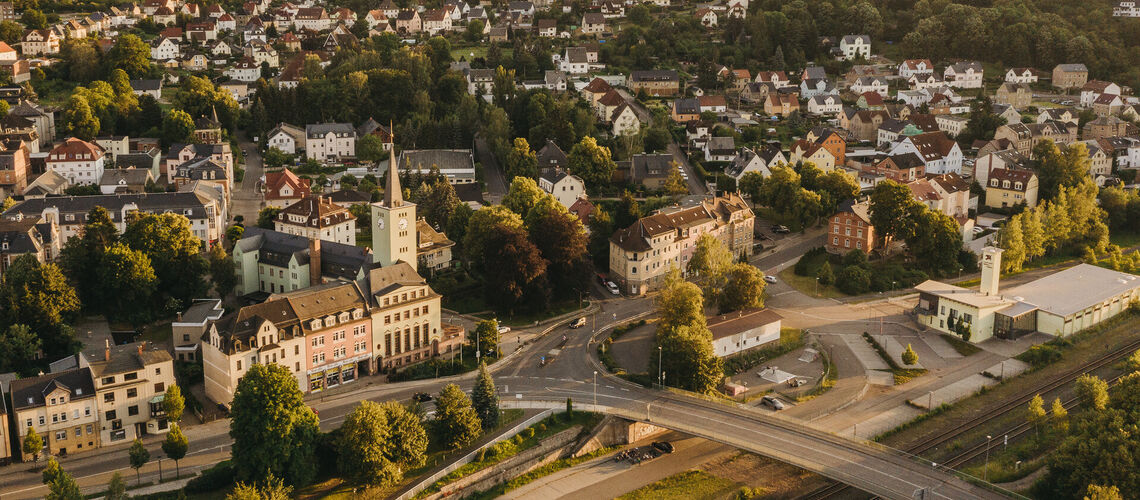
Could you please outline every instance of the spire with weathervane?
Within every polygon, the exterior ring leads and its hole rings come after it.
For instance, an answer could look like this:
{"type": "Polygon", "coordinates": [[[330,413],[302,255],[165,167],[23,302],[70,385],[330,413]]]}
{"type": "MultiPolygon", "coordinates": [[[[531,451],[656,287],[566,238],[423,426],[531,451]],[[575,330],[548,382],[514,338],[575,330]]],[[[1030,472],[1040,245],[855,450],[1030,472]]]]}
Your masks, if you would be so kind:
{"type": "Polygon", "coordinates": [[[374,262],[386,267],[402,261],[411,265],[413,269],[417,266],[417,251],[416,209],[415,204],[404,201],[399,178],[399,170],[395,154],[394,139],[394,130],[390,121],[390,129],[393,141],[390,156],[388,174],[383,201],[371,205],[372,218],[375,225],[372,232],[373,256],[374,262]]]}
{"type": "Polygon", "coordinates": [[[394,208],[403,204],[402,191],[398,175],[398,167],[395,154],[394,128],[390,120],[389,132],[391,140],[390,155],[388,174],[383,201],[384,205],[389,208],[394,208]]]}

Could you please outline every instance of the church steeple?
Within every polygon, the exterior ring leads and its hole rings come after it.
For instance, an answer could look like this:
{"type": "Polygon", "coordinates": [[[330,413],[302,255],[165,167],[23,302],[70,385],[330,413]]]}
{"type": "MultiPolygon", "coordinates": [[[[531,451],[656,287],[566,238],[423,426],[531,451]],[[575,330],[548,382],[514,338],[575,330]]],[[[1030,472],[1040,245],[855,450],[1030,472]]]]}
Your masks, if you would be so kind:
{"type": "Polygon", "coordinates": [[[394,129],[391,122],[389,128],[392,145],[390,149],[390,158],[388,172],[388,176],[383,201],[385,206],[389,208],[394,208],[403,205],[402,192],[398,176],[399,171],[395,155],[395,150],[394,129]]]}

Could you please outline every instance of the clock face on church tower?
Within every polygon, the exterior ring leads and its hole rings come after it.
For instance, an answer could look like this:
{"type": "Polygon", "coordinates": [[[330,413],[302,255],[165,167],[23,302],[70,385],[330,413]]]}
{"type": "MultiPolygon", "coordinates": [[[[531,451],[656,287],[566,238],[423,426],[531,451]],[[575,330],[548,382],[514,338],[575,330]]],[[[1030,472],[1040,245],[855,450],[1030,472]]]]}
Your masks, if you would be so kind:
{"type": "Polygon", "coordinates": [[[379,229],[383,230],[385,226],[385,221],[383,217],[379,217],[378,219],[377,217],[377,225],[379,229]]]}
{"type": "Polygon", "coordinates": [[[407,229],[408,223],[407,219],[405,218],[401,218],[399,222],[399,226],[401,230],[403,230],[407,229]]]}

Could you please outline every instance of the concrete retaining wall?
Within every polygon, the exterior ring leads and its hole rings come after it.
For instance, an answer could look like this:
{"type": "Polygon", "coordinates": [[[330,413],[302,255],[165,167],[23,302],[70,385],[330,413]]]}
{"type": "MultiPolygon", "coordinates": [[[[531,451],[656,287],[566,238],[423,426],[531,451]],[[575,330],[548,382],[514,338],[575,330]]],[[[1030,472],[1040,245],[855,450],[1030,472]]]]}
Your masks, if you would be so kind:
{"type": "Polygon", "coordinates": [[[572,455],[576,457],[585,455],[604,447],[629,444],[648,437],[664,433],[668,430],[640,422],[632,422],[618,417],[606,416],[598,426],[585,440],[581,447],[572,455]]]}
{"type": "Polygon", "coordinates": [[[450,483],[434,494],[424,497],[427,500],[437,500],[443,498],[463,498],[471,494],[488,489],[560,458],[572,447],[581,430],[581,426],[575,426],[543,440],[538,446],[524,451],[508,459],[450,483]]]}

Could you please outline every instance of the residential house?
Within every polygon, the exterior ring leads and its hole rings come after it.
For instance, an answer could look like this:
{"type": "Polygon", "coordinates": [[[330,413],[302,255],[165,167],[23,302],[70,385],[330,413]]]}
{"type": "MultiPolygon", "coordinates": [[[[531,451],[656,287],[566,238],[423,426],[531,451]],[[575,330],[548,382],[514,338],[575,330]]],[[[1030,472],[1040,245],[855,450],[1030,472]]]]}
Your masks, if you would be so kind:
{"type": "Polygon", "coordinates": [[[557,61],[559,70],[569,74],[583,74],[588,73],[590,67],[587,54],[587,49],[584,47],[566,47],[564,55],[557,61]]]}
{"type": "Polygon", "coordinates": [[[537,153],[538,166],[541,170],[564,168],[568,166],[568,158],[565,152],[556,144],[548,138],[545,144],[537,153]]]}
{"type": "Polygon", "coordinates": [[[990,152],[977,157],[974,168],[974,180],[984,186],[988,183],[989,174],[992,170],[999,169],[1022,170],[1027,170],[1032,166],[1028,157],[1020,153],[1015,149],[1008,149],[999,151],[990,152]]]}
{"type": "Polygon", "coordinates": [[[295,154],[305,146],[306,135],[304,130],[298,127],[283,122],[280,123],[266,135],[266,148],[275,148],[287,154],[295,154]]]}
{"type": "Polygon", "coordinates": [[[150,80],[146,79],[129,80],[132,88],[132,93],[137,96],[145,95],[149,95],[157,100],[161,98],[162,84],[162,79],[156,79],[150,80]]]}
{"type": "Polygon", "coordinates": [[[629,136],[637,134],[640,131],[642,123],[630,104],[622,102],[613,112],[610,116],[609,121],[611,125],[611,132],[616,137],[629,136]]]}
{"type": "Polygon", "coordinates": [[[892,147],[890,154],[895,155],[909,152],[917,154],[924,161],[926,174],[937,174],[952,173],[961,174],[963,157],[962,151],[958,144],[940,132],[929,132],[905,137],[892,147]]]}
{"type": "Polygon", "coordinates": [[[870,92],[878,95],[884,98],[888,96],[888,83],[886,79],[882,77],[859,77],[849,87],[850,91],[857,94],[862,94],[870,92]]]}
{"type": "Polygon", "coordinates": [[[770,83],[777,89],[791,86],[789,79],[784,71],[759,71],[755,78],[755,83],[770,83]]]}
{"type": "Polygon", "coordinates": [[[538,184],[541,189],[547,193],[552,195],[564,207],[569,208],[578,198],[586,196],[584,182],[580,177],[566,172],[559,168],[551,168],[546,170],[540,175],[538,184]]]}
{"type": "Polygon", "coordinates": [[[1068,124],[1076,127],[1079,123],[1079,115],[1072,108],[1043,108],[1037,118],[1037,123],[1044,123],[1051,120],[1068,124]]]}
{"type": "Polygon", "coordinates": [[[1037,205],[1038,187],[1038,179],[1035,173],[1031,170],[1001,168],[990,170],[988,182],[985,186],[985,206],[996,208],[1002,208],[1011,207],[1023,204],[1030,209],[1037,205]]]}
{"type": "Polygon", "coordinates": [[[840,203],[837,213],[829,218],[827,235],[825,242],[825,249],[832,253],[843,254],[856,249],[869,253],[875,249],[877,241],[874,228],[871,224],[869,202],[854,203],[854,200],[847,200],[840,203]]]}
{"type": "Polygon", "coordinates": [[[49,29],[34,29],[26,32],[22,39],[21,49],[22,53],[25,57],[30,57],[56,54],[60,52],[61,37],[53,30],[49,29]]]}
{"type": "Polygon", "coordinates": [[[819,115],[836,115],[841,112],[843,106],[841,101],[837,95],[818,95],[809,99],[807,105],[807,112],[819,115]]]}
{"type": "Polygon", "coordinates": [[[739,181],[747,172],[758,172],[766,178],[770,176],[770,168],[776,165],[790,163],[778,147],[766,146],[757,152],[750,148],[744,146],[725,169],[725,173],[739,181]]]}
{"type": "Polygon", "coordinates": [[[1082,133],[1082,139],[1096,139],[1109,137],[1135,135],[1136,133],[1136,127],[1128,122],[1114,116],[1102,116],[1086,123],[1082,133]]]}
{"type": "Polygon", "coordinates": [[[0,143],[0,196],[6,197],[24,194],[27,185],[28,174],[31,167],[31,152],[25,143],[20,140],[8,140],[0,143]]]}
{"type": "Polygon", "coordinates": [[[1061,145],[1076,139],[1069,132],[1070,127],[1056,122],[1049,121],[1044,123],[1033,123],[1029,124],[1015,123],[1003,125],[996,129],[994,140],[1006,139],[1022,156],[1032,157],[1033,148],[1043,140],[1048,139],[1061,145]]]}
{"type": "Polygon", "coordinates": [[[707,318],[707,324],[712,335],[712,350],[715,355],[722,358],[772,345],[779,342],[781,334],[781,316],[772,310],[764,308],[754,308],[707,318]]]}
{"type": "Polygon", "coordinates": [[[293,19],[293,28],[297,30],[312,30],[318,32],[328,30],[331,26],[331,20],[325,10],[321,7],[305,7],[298,9],[293,19]]]}
{"type": "Polygon", "coordinates": [[[607,28],[605,17],[600,13],[584,13],[582,19],[582,24],[580,28],[580,33],[586,35],[593,35],[598,36],[605,32],[607,28]]]}
{"type": "Polygon", "coordinates": [[[938,129],[945,133],[952,138],[956,137],[964,131],[969,121],[968,118],[961,116],[942,114],[935,117],[938,129]]]}
{"type": "Polygon", "coordinates": [[[800,87],[800,95],[805,99],[810,99],[813,97],[823,95],[833,95],[838,96],[838,90],[830,80],[825,79],[809,79],[801,81],[800,87]]]}
{"type": "MultiPolygon", "coordinates": [[[[185,192],[53,197],[29,197],[1,214],[5,220],[21,220],[31,217],[56,224],[60,227],[61,245],[72,237],[81,233],[88,213],[94,206],[101,206],[108,210],[112,221],[120,232],[124,231],[128,217],[132,212],[153,213],[177,213],[189,218],[192,234],[205,242],[217,241],[224,233],[226,216],[224,202],[201,191],[183,191],[185,192]]],[[[32,191],[37,182],[32,182],[27,191],[32,191]]],[[[52,190],[63,190],[56,185],[52,190]]]]}
{"type": "Polygon", "coordinates": [[[983,75],[984,71],[981,63],[974,61],[962,62],[952,64],[945,69],[943,73],[943,77],[947,85],[956,88],[982,88],[983,84],[983,75]]]}
{"type": "Polygon", "coordinates": [[[642,91],[651,96],[672,96],[679,92],[680,85],[678,73],[673,70],[635,70],[630,73],[626,86],[634,93],[642,91]]]}
{"type": "Polygon", "coordinates": [[[433,273],[442,270],[451,268],[453,261],[452,249],[455,244],[443,233],[433,228],[425,219],[421,218],[417,220],[416,234],[417,238],[417,269],[426,269],[433,273]]]}
{"type": "MultiPolygon", "coordinates": [[[[1089,174],[1094,179],[1103,179],[1111,175],[1113,166],[1113,151],[1106,151],[1100,144],[1098,140],[1081,141],[1085,144],[1089,161],[1089,174]]],[[[1098,182],[1098,184],[1103,184],[1103,182],[1098,182]]]]}
{"type": "Polygon", "coordinates": [[[260,64],[256,63],[252,58],[244,57],[230,68],[226,70],[225,74],[232,79],[238,81],[251,83],[256,81],[261,78],[261,69],[260,64]]]}
{"type": "Polygon", "coordinates": [[[642,218],[629,227],[617,231],[610,237],[610,277],[629,293],[643,294],[660,285],[671,268],[685,269],[701,235],[710,234],[722,241],[735,257],[747,256],[751,254],[755,218],[747,203],[737,193],[729,193],[712,199],[704,200],[692,207],[671,207],[642,218]]]}
{"type": "Polygon", "coordinates": [[[933,74],[935,70],[934,66],[929,59],[909,59],[903,61],[898,68],[898,76],[905,79],[909,79],[913,76],[923,74],[933,74]]]}
{"type": "Polygon", "coordinates": [[[390,128],[382,125],[370,117],[367,121],[357,128],[357,137],[362,138],[369,135],[373,135],[380,139],[384,151],[391,151],[394,141],[394,137],[390,128]]]}
{"type": "Polygon", "coordinates": [[[107,195],[119,193],[145,193],[148,183],[153,183],[155,179],[150,169],[130,168],[113,168],[105,170],[98,184],[102,194],[107,195]]]}
{"type": "Polygon", "coordinates": [[[1093,101],[1092,108],[1094,112],[1097,116],[1103,117],[1119,115],[1124,106],[1124,102],[1119,95],[1107,94],[1100,95],[1097,99],[1093,101]]]}
{"type": "Polygon", "coordinates": [[[1088,82],[1088,69],[1084,64],[1076,63],[1059,64],[1053,68],[1051,83],[1053,87],[1061,89],[1081,88],[1088,82]]]}
{"type": "Polygon", "coordinates": [[[130,441],[151,434],[156,434],[166,431],[168,426],[165,410],[162,404],[166,389],[175,383],[173,359],[169,352],[145,341],[113,346],[108,341],[104,348],[78,354],[79,367],[89,369],[94,384],[95,400],[98,407],[99,441],[101,446],[130,441]]]}
{"type": "Polygon", "coordinates": [[[225,312],[220,299],[196,299],[186,311],[178,313],[176,319],[171,323],[172,333],[172,344],[174,353],[174,359],[178,361],[196,361],[201,360],[201,338],[210,324],[221,318],[225,312]]]}
{"type": "Polygon", "coordinates": [[[408,34],[414,34],[422,31],[422,20],[418,12],[414,9],[404,9],[399,12],[396,18],[396,30],[401,33],[408,34]]]}
{"type": "Polygon", "coordinates": [[[960,221],[968,217],[971,184],[956,173],[947,173],[945,174],[929,176],[921,181],[926,183],[934,194],[933,199],[925,200],[928,208],[940,211],[960,221]]]}
{"type": "Polygon", "coordinates": [[[841,165],[845,163],[846,159],[846,138],[834,130],[824,127],[818,127],[809,130],[805,137],[806,140],[822,146],[828,150],[836,160],[836,165],[841,165]]]}
{"type": "Polygon", "coordinates": [[[51,150],[46,161],[46,168],[59,174],[68,180],[71,185],[84,184],[95,184],[102,178],[105,160],[103,150],[96,145],[71,137],[51,150]]]}
{"type": "Polygon", "coordinates": [[[871,43],[871,37],[867,35],[846,35],[841,38],[839,44],[839,48],[842,54],[841,60],[853,60],[859,58],[866,59],[870,59],[871,43]]]}
{"type": "Polygon", "coordinates": [[[703,26],[710,29],[718,26],[718,18],[716,12],[709,8],[700,8],[695,11],[695,16],[701,24],[703,26]]]}
{"type": "Polygon", "coordinates": [[[307,158],[323,161],[338,161],[346,157],[356,157],[356,131],[351,123],[323,123],[306,125],[305,153],[307,158]]]}
{"type": "Polygon", "coordinates": [[[324,197],[311,195],[282,209],[274,221],[274,229],[282,233],[297,235],[316,240],[323,240],[350,245],[355,243],[356,231],[356,217],[346,208],[333,203],[324,197]]]}
{"type": "Polygon", "coordinates": [[[671,117],[674,122],[683,123],[699,120],[701,111],[700,106],[700,101],[696,98],[680,98],[673,101],[671,117]]]}
{"type": "Polygon", "coordinates": [[[925,177],[925,164],[916,153],[903,153],[902,154],[886,156],[881,160],[864,169],[865,172],[881,176],[899,183],[905,184],[925,177]]]}
{"type": "Polygon", "coordinates": [[[1005,119],[1007,124],[1014,124],[1021,123],[1021,115],[1014,107],[1008,104],[1004,104],[994,103],[992,109],[993,113],[1005,119]]]}
{"type": "MultiPolygon", "coordinates": [[[[50,262],[53,256],[57,255],[58,251],[52,252],[49,247],[53,244],[50,223],[41,224],[38,219],[29,218],[20,221],[8,220],[0,220],[0,275],[5,274],[9,268],[18,258],[29,255],[41,264],[50,262]],[[40,226],[47,226],[43,234],[40,230],[40,226]]],[[[4,454],[0,451],[0,459],[5,458],[4,454]]]]}
{"type": "Polygon", "coordinates": [[[180,47],[177,39],[170,37],[160,37],[152,42],[151,47],[151,59],[158,61],[167,61],[173,59],[178,59],[180,55],[180,47]]]}
{"type": "MultiPolygon", "coordinates": [[[[90,368],[85,367],[14,380],[8,385],[12,404],[11,425],[16,431],[12,438],[20,445],[33,429],[44,440],[44,449],[37,455],[54,455],[83,453],[100,447],[98,411],[90,368]]],[[[23,453],[23,446],[16,446],[17,456],[26,461],[33,458],[32,454],[23,453]]]]}
{"type": "Polygon", "coordinates": [[[788,116],[791,112],[799,110],[798,94],[794,93],[769,93],[764,103],[764,113],[771,116],[788,116]]]}
{"type": "Polygon", "coordinates": [[[464,71],[468,86],[468,92],[472,95],[477,95],[481,94],[485,96],[489,96],[493,87],[493,83],[496,69],[468,69],[464,71]]]}
{"type": "Polygon", "coordinates": [[[23,191],[24,199],[42,198],[49,195],[63,195],[65,191],[70,185],[66,178],[52,171],[47,171],[35,178],[23,191]]]}
{"type": "Polygon", "coordinates": [[[1038,83],[1038,76],[1036,70],[1029,68],[1020,67],[1018,68],[1012,68],[1008,69],[1005,75],[1005,83],[1024,84],[1038,83]]]}
{"type": "Polygon", "coordinates": [[[672,171],[679,167],[671,154],[634,154],[629,161],[618,162],[614,177],[615,181],[644,186],[649,189],[663,189],[668,178],[672,171]]]}
{"type": "Polygon", "coordinates": [[[727,104],[724,95],[703,95],[698,97],[699,107],[701,113],[705,112],[722,113],[727,112],[727,104]]]}
{"type": "Polygon", "coordinates": [[[858,110],[850,119],[850,123],[847,128],[856,141],[864,142],[875,141],[878,135],[878,131],[881,126],[886,120],[890,119],[890,115],[886,111],[876,110],[858,110]]]}
{"type": "Polygon", "coordinates": [[[731,137],[710,137],[703,147],[704,158],[706,162],[729,162],[733,160],[737,154],[734,139],[731,137]]]}
{"type": "Polygon", "coordinates": [[[911,90],[919,91],[929,89],[934,89],[949,85],[942,77],[932,73],[916,73],[907,78],[907,82],[911,90]]]}
{"type": "Polygon", "coordinates": [[[430,35],[435,35],[452,30],[452,19],[444,9],[430,9],[425,12],[423,16],[422,29],[430,35]]]}
{"type": "Polygon", "coordinates": [[[1000,104],[1006,104],[1018,109],[1025,109],[1031,105],[1033,92],[1027,83],[1011,83],[1007,82],[999,86],[995,94],[994,102],[1000,104]]]}
{"type": "Polygon", "coordinates": [[[842,163],[838,162],[836,156],[827,148],[823,144],[806,140],[799,140],[792,144],[788,157],[789,164],[798,166],[802,163],[813,163],[816,167],[825,172],[833,170],[842,163]]]}
{"type": "Polygon", "coordinates": [[[1096,80],[1091,80],[1081,87],[1080,102],[1081,107],[1088,108],[1092,108],[1094,103],[1104,94],[1114,95],[1118,96],[1122,94],[1122,90],[1120,86],[1114,83],[1096,80]]]}

